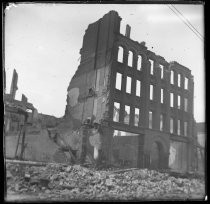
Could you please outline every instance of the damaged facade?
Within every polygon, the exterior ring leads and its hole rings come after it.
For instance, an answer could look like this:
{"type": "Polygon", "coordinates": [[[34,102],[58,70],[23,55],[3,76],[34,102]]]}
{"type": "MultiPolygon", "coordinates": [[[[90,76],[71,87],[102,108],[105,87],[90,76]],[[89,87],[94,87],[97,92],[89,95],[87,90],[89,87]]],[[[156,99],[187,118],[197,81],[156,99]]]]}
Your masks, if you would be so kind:
{"type": "MultiPolygon", "coordinates": [[[[65,118],[71,117],[81,123],[89,117],[100,124],[101,152],[108,163],[132,167],[159,169],[165,169],[169,168],[179,171],[190,171],[194,169],[194,159],[195,150],[194,145],[196,135],[194,131],[193,105],[194,87],[193,77],[189,69],[176,62],[169,63],[162,57],[154,53],[147,49],[145,42],[139,43],[130,39],[130,26],[127,25],[125,35],[120,34],[120,25],[121,19],[117,12],[111,11],[94,23],[90,24],[85,33],[83,40],[83,45],[80,51],[81,57],[81,61],[79,66],[69,85],[68,90],[65,118]]],[[[94,145],[91,145],[91,137],[87,140],[88,150],[92,155],[97,154],[94,145]]]]}
{"type": "Polygon", "coordinates": [[[36,112],[38,111],[34,108],[33,104],[29,103],[27,98],[23,93],[21,101],[15,99],[16,93],[16,92],[18,89],[17,83],[18,81],[18,75],[15,69],[14,68],[13,75],[13,76],[10,89],[10,93],[8,94],[5,93],[4,96],[5,112],[4,116],[5,128],[5,133],[7,134],[12,132],[16,132],[20,131],[21,128],[25,122],[30,122],[32,121],[28,115],[31,112],[27,112],[27,110],[31,110],[32,112],[36,112]]]}

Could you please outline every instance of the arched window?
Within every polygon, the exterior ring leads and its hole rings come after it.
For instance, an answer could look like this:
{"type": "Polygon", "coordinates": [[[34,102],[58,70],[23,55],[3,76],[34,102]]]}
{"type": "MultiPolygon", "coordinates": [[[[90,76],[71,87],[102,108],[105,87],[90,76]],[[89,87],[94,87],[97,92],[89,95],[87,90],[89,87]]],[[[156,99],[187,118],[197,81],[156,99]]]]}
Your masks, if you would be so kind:
{"type": "Polygon", "coordinates": [[[133,52],[131,51],[129,51],[128,58],[128,66],[132,67],[133,65],[133,52]]]}
{"type": "Polygon", "coordinates": [[[124,50],[123,47],[119,46],[118,49],[118,57],[117,61],[121,63],[123,63],[123,54],[124,50]]]}
{"type": "Polygon", "coordinates": [[[138,55],[137,67],[137,71],[138,69],[140,71],[142,67],[142,56],[140,55],[138,55]]]}

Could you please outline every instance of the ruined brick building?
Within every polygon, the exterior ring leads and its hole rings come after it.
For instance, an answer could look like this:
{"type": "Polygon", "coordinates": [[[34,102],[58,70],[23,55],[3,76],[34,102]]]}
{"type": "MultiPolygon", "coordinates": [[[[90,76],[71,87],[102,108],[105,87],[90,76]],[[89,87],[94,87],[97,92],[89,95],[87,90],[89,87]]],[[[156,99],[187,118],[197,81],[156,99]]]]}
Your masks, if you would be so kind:
{"type": "MultiPolygon", "coordinates": [[[[125,36],[120,33],[120,25],[121,19],[116,11],[110,11],[99,20],[89,25],[85,33],[83,40],[83,45],[80,51],[81,57],[81,61],[79,66],[69,85],[65,117],[71,116],[74,119],[82,123],[87,117],[94,117],[96,122],[101,124],[102,151],[107,161],[111,163],[120,163],[125,166],[145,168],[169,168],[179,171],[189,171],[193,169],[194,150],[195,134],[193,130],[194,125],[193,110],[194,82],[190,70],[177,62],[168,62],[162,57],[148,50],[144,42],[140,43],[130,39],[130,26],[127,24],[125,36]]],[[[93,147],[88,150],[93,154],[93,147]]]]}

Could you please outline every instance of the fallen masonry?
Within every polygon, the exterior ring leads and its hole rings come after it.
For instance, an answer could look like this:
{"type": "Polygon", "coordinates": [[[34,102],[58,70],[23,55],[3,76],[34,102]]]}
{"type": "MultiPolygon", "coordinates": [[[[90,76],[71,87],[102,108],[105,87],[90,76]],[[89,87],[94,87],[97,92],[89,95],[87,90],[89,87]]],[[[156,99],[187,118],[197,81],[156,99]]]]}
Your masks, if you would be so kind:
{"type": "Polygon", "coordinates": [[[198,179],[176,178],[171,176],[167,173],[163,173],[153,170],[144,169],[118,170],[110,169],[98,170],[91,168],[86,168],[79,165],[70,166],[66,164],[49,164],[45,166],[36,166],[7,163],[6,167],[7,171],[6,173],[7,179],[7,199],[9,202],[11,194],[26,195],[36,195],[38,200],[117,200],[158,200],[162,199],[164,200],[173,199],[177,200],[196,199],[204,199],[205,191],[204,179],[198,179]]]}

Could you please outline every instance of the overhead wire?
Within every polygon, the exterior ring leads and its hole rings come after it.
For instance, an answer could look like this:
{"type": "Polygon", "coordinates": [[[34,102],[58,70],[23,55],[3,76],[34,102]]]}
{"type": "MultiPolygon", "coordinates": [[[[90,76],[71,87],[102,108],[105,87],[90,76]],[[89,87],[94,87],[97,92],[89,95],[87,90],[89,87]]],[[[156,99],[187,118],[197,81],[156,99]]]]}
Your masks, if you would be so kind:
{"type": "Polygon", "coordinates": [[[194,30],[203,38],[204,38],[202,35],[191,23],[178,9],[173,5],[170,5],[183,17],[194,30]]]}
{"type": "Polygon", "coordinates": [[[168,5],[167,5],[172,12],[181,19],[182,22],[186,24],[184,25],[188,25],[187,26],[199,39],[203,41],[202,37],[195,32],[188,24],[188,23],[185,22],[173,9],[168,5]]]}

